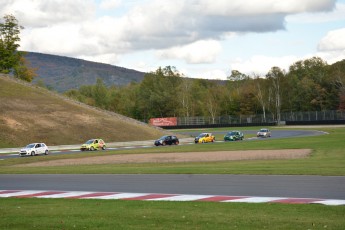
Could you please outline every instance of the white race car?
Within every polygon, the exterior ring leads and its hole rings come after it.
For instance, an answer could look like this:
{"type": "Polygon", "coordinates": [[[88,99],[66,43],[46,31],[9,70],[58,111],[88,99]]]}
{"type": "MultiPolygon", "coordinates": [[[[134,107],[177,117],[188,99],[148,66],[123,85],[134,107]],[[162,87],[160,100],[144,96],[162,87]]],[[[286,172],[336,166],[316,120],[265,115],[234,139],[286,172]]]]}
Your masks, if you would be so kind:
{"type": "Polygon", "coordinates": [[[43,143],[32,143],[26,146],[26,147],[21,149],[19,153],[19,156],[24,156],[29,155],[34,156],[38,154],[41,154],[48,155],[49,151],[48,147],[43,143]]]}
{"type": "Polygon", "coordinates": [[[271,133],[269,129],[265,128],[260,129],[257,133],[257,137],[271,137],[271,133]]]}

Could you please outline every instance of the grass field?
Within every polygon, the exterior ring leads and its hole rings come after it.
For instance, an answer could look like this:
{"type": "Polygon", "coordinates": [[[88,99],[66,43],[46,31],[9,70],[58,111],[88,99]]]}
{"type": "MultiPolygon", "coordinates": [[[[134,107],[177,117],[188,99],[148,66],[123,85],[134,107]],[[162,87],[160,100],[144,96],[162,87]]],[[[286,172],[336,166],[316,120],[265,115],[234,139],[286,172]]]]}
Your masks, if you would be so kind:
{"type": "Polygon", "coordinates": [[[345,223],[345,206],[305,205],[295,204],[293,205],[268,203],[262,204],[195,202],[172,202],[150,201],[95,200],[52,199],[34,198],[0,198],[0,229],[180,229],[273,229],[304,229],[344,229],[345,223]]]}

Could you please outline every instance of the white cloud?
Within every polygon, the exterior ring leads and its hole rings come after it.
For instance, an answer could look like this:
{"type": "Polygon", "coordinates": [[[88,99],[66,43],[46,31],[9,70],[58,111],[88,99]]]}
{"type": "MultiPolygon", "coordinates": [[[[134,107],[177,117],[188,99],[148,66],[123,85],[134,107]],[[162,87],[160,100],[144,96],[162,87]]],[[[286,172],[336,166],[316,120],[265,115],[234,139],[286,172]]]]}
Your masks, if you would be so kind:
{"type": "Polygon", "coordinates": [[[339,3],[337,3],[333,11],[323,12],[308,12],[302,13],[295,15],[291,15],[287,16],[286,21],[289,22],[302,24],[307,23],[312,24],[316,24],[328,22],[345,20],[345,4],[339,3]]]}
{"type": "Polygon", "coordinates": [[[345,59],[345,50],[340,50],[336,51],[320,52],[315,55],[321,58],[327,62],[328,64],[332,64],[334,63],[345,59]]]}
{"type": "Polygon", "coordinates": [[[101,0],[100,7],[101,9],[105,10],[109,10],[117,8],[121,5],[122,1],[120,0],[103,0],[102,2],[101,0]]]}
{"type": "Polygon", "coordinates": [[[239,59],[231,62],[230,67],[231,65],[231,70],[237,70],[243,73],[250,75],[257,74],[262,75],[266,75],[272,67],[276,66],[284,70],[288,71],[290,65],[297,61],[303,59],[295,56],[271,57],[259,55],[256,55],[251,57],[251,58],[247,60],[243,60],[239,59]]]}
{"type": "MultiPolygon", "coordinates": [[[[54,36],[56,36],[55,44],[62,42],[63,50],[60,45],[47,47],[47,51],[55,53],[67,52],[68,54],[83,55],[82,50],[78,47],[85,45],[86,54],[90,52],[90,47],[100,55],[104,52],[121,54],[143,50],[170,50],[166,56],[178,56],[172,47],[180,47],[206,40],[219,40],[229,34],[233,34],[237,32],[258,32],[275,31],[284,29],[284,19],[286,15],[305,11],[330,10],[334,5],[334,0],[323,0],[315,1],[307,0],[297,3],[297,0],[282,1],[270,0],[263,1],[259,0],[234,0],[230,2],[226,0],[196,0],[192,1],[180,0],[161,0],[140,1],[120,17],[106,16],[96,17],[96,2],[89,0],[78,0],[72,1],[68,0],[54,1],[24,0],[20,1],[8,1],[3,4],[5,8],[12,9],[22,25],[31,27],[29,34],[39,34],[44,37],[33,36],[36,40],[30,39],[30,42],[23,43],[22,47],[27,50],[32,50],[40,46],[40,52],[44,49],[41,45],[43,38],[54,40],[54,36]],[[76,27],[76,31],[63,31],[59,25],[68,23],[67,27],[76,27]],[[64,33],[67,38],[63,39],[59,33],[64,33]],[[42,34],[42,29],[36,27],[43,27],[46,34],[42,34]],[[75,44],[76,39],[79,44],[75,44]]],[[[215,58],[217,51],[209,56],[201,55],[198,59],[192,54],[183,54],[179,56],[190,63],[212,62],[215,58]]],[[[121,0],[103,0],[98,8],[109,8],[119,6],[121,0]]],[[[55,42],[45,41],[44,44],[55,42]]]]}
{"type": "Polygon", "coordinates": [[[329,31],[326,36],[322,38],[318,45],[318,51],[320,51],[316,54],[328,62],[328,64],[332,64],[343,59],[345,59],[345,28],[344,28],[336,30],[330,31],[329,31]]]}
{"type": "Polygon", "coordinates": [[[343,29],[334,30],[329,32],[328,33],[320,42],[318,46],[318,50],[321,51],[338,51],[345,50],[345,28],[341,28],[343,29]]]}
{"type": "Polygon", "coordinates": [[[25,47],[25,50],[45,53],[62,54],[70,55],[86,51],[87,47],[84,42],[79,41],[85,41],[85,38],[79,37],[78,26],[71,24],[61,24],[51,27],[44,27],[29,31],[23,31],[24,35],[21,42],[21,47],[25,47]]]}
{"type": "Polygon", "coordinates": [[[219,42],[214,40],[202,40],[183,46],[174,47],[169,49],[163,50],[157,52],[157,56],[164,59],[171,59],[175,58],[178,59],[184,59],[187,63],[196,64],[207,63],[211,63],[215,62],[216,58],[221,51],[221,46],[219,42]]]}
{"type": "Polygon", "coordinates": [[[31,28],[46,26],[51,26],[57,23],[79,23],[90,18],[94,15],[95,11],[95,6],[92,0],[77,0],[69,1],[71,0],[49,1],[27,0],[14,1],[8,0],[0,4],[0,14],[4,15],[7,14],[12,14],[19,20],[20,24],[26,27],[33,27],[31,28]]]}
{"type": "Polygon", "coordinates": [[[223,80],[227,80],[227,74],[222,70],[218,69],[215,69],[211,70],[205,70],[202,72],[197,74],[196,77],[199,78],[206,79],[223,80]]]}
{"type": "Polygon", "coordinates": [[[119,59],[118,55],[117,55],[113,53],[106,53],[104,54],[92,56],[88,56],[80,55],[82,56],[77,56],[77,58],[90,61],[101,63],[116,63],[120,60],[119,59]]]}
{"type": "MultiPolygon", "coordinates": [[[[345,20],[345,5],[338,3],[334,0],[287,0],[283,1],[273,0],[180,0],[133,0],[129,1],[113,0],[61,0],[57,1],[37,0],[2,0],[0,4],[0,15],[12,13],[26,29],[22,32],[20,49],[30,51],[63,55],[113,64],[121,60],[121,56],[134,54],[144,51],[151,51],[164,59],[152,60],[157,62],[172,59],[180,59],[189,64],[196,64],[203,63],[210,64],[220,60],[219,55],[227,55],[222,52],[222,44],[241,33],[247,34],[273,32],[285,30],[286,23],[291,21],[300,23],[306,22],[308,17],[321,20],[345,20]],[[335,12],[331,10],[336,6],[335,12]]],[[[237,59],[230,67],[249,74],[253,72],[266,74],[271,67],[275,65],[285,69],[293,62],[302,59],[291,56],[277,58],[263,53],[252,53],[243,46],[243,51],[247,52],[246,56],[251,56],[250,60],[237,59]]],[[[343,31],[332,31],[320,41],[319,47],[320,54],[332,61],[343,54],[344,42],[339,38],[344,37],[343,31]]],[[[213,67],[202,71],[204,76],[220,78],[227,75],[219,68],[213,67]]],[[[139,68],[147,68],[156,64],[146,63],[139,68]]],[[[224,57],[229,60],[234,58],[224,57]]]]}
{"type": "Polygon", "coordinates": [[[230,4],[228,0],[219,0],[215,1],[204,0],[194,1],[189,5],[192,7],[198,6],[198,10],[207,14],[216,15],[223,15],[232,16],[237,15],[241,16],[246,15],[257,15],[282,13],[283,14],[293,14],[303,12],[307,12],[328,11],[332,9],[335,3],[335,0],[302,0],[304,1],[296,0],[284,0],[286,1],[268,0],[263,1],[261,0],[232,0],[230,4]]]}

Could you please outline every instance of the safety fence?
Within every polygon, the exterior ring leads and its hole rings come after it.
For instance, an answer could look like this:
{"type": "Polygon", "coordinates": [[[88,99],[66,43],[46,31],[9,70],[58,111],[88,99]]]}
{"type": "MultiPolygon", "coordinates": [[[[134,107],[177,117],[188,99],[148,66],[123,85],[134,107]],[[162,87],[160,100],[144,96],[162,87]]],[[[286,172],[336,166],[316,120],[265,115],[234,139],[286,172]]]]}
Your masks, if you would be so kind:
{"type": "Polygon", "coordinates": [[[284,125],[312,124],[345,124],[345,111],[332,110],[330,111],[316,111],[300,112],[296,112],[280,113],[280,121],[277,120],[277,116],[271,114],[239,115],[237,116],[233,115],[225,116],[209,117],[205,116],[189,117],[177,117],[177,123],[173,125],[161,126],[161,127],[170,129],[173,128],[180,128],[215,127],[220,127],[243,126],[269,126],[281,124],[284,125]]]}

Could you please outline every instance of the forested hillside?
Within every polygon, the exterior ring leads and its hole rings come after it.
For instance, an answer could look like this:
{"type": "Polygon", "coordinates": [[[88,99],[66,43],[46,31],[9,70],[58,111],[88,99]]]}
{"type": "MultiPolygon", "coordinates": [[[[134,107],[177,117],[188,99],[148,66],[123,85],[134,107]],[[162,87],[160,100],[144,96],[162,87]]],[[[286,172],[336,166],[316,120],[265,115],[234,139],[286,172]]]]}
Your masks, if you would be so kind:
{"type": "Polygon", "coordinates": [[[145,73],[112,65],[87,61],[79,59],[41,53],[27,52],[25,58],[28,60],[32,67],[36,69],[37,76],[33,82],[43,82],[43,84],[57,91],[62,92],[72,89],[76,89],[83,85],[92,85],[96,83],[96,79],[98,78],[102,79],[105,84],[110,85],[126,85],[132,82],[141,82],[145,73]]]}
{"type": "Polygon", "coordinates": [[[146,74],[142,82],[119,87],[107,87],[100,78],[94,86],[83,86],[78,90],[72,90],[65,93],[69,96],[91,105],[114,111],[139,120],[147,120],[153,117],[167,117],[176,116],[180,117],[203,116],[216,117],[214,116],[234,115],[271,114],[278,120],[282,112],[306,111],[345,110],[345,60],[329,65],[320,58],[315,57],[299,61],[292,64],[287,72],[273,66],[266,75],[261,76],[257,75],[249,76],[233,70],[226,83],[199,79],[191,79],[183,77],[171,67],[160,68],[154,72],[146,74]]]}

